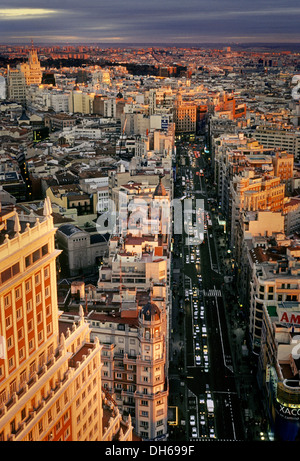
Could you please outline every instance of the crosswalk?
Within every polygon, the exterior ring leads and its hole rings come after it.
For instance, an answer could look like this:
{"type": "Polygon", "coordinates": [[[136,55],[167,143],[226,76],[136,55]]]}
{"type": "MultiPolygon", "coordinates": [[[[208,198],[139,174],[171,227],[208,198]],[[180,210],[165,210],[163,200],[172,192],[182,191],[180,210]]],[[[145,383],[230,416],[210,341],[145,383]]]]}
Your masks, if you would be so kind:
{"type": "Polygon", "coordinates": [[[221,297],[221,290],[215,289],[212,289],[208,290],[203,290],[203,292],[204,296],[209,297],[221,297]]]}

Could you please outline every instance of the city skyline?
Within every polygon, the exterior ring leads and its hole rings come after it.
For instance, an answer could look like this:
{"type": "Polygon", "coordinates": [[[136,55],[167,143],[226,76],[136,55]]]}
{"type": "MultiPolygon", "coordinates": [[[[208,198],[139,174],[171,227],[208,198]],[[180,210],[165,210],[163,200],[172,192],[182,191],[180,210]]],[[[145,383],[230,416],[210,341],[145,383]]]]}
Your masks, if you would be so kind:
{"type": "Polygon", "coordinates": [[[88,0],[84,5],[76,1],[60,3],[55,0],[50,5],[45,2],[30,1],[25,4],[19,0],[2,1],[0,5],[0,43],[28,43],[32,40],[36,43],[111,43],[112,45],[153,43],[153,45],[162,43],[175,44],[182,43],[199,45],[207,43],[294,43],[300,40],[299,26],[300,8],[294,0],[285,5],[277,0],[272,2],[268,0],[260,1],[213,0],[209,2],[189,0],[183,4],[176,0],[168,0],[162,3],[155,0],[148,4],[130,0],[125,3],[119,0],[114,0],[108,3],[103,1],[88,0]]]}

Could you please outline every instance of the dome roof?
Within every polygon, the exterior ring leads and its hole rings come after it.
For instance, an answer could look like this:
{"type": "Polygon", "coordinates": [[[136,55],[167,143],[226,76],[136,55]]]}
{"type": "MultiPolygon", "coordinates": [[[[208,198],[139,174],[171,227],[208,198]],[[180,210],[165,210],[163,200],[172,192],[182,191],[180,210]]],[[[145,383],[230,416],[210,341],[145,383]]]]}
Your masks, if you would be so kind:
{"type": "Polygon", "coordinates": [[[148,321],[159,320],[160,320],[160,310],[157,305],[150,301],[142,307],[141,312],[141,316],[144,316],[144,320],[148,321]]]}
{"type": "Polygon", "coordinates": [[[159,177],[159,182],[153,194],[153,197],[158,196],[167,196],[167,193],[165,188],[161,182],[162,176],[159,177]]]}

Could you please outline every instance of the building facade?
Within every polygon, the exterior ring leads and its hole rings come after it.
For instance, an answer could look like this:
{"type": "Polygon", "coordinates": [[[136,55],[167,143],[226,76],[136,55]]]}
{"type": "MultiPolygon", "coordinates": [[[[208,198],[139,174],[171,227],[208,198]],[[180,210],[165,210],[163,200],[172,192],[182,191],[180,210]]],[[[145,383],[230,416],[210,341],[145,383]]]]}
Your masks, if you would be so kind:
{"type": "Polygon", "coordinates": [[[106,399],[101,382],[101,345],[97,339],[92,343],[90,339],[90,329],[85,321],[82,308],[80,308],[77,320],[71,325],[59,320],[60,314],[57,305],[56,270],[56,259],[60,251],[55,249],[54,240],[55,233],[49,200],[45,200],[43,221],[38,219],[33,225],[27,224],[22,228],[16,212],[1,212],[1,228],[4,238],[0,248],[1,272],[0,299],[1,306],[0,329],[1,348],[0,367],[0,440],[5,441],[71,441],[82,440],[89,441],[118,439],[123,440],[132,440],[132,428],[130,420],[123,421],[118,409],[106,399]],[[107,425],[105,418],[108,411],[111,414],[107,425]]]}

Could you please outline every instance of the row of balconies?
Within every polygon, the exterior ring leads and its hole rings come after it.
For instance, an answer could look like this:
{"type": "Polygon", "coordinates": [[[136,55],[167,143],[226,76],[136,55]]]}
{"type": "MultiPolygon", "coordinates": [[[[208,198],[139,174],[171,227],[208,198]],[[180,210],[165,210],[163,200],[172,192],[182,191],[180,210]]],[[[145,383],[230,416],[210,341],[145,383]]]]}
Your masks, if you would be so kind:
{"type": "MultiPolygon", "coordinates": [[[[38,404],[38,406],[31,410],[27,418],[22,421],[21,422],[16,430],[12,431],[10,438],[7,440],[15,440],[17,436],[21,433],[36,416],[55,395],[73,374],[75,370],[85,361],[86,357],[84,354],[81,362],[78,361],[73,364],[74,369],[68,368],[59,381],[56,381],[55,387],[50,389],[47,395],[43,397],[38,404]]],[[[19,393],[14,393],[6,405],[2,405],[0,412],[0,418],[6,415],[9,410],[26,395],[26,394],[34,384],[38,383],[42,376],[63,356],[63,351],[60,347],[55,355],[52,355],[51,360],[41,368],[38,373],[33,374],[30,379],[20,391],[19,393]]],[[[96,346],[94,344],[92,348],[88,350],[88,356],[96,346]]]]}
{"type": "Polygon", "coordinates": [[[0,418],[4,416],[11,408],[16,403],[28,392],[31,388],[53,365],[61,356],[61,351],[58,351],[57,355],[53,355],[48,362],[42,366],[38,372],[34,372],[30,377],[29,381],[23,385],[21,389],[17,392],[14,392],[6,403],[1,405],[0,410],[0,418]]]}

